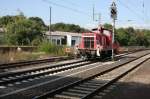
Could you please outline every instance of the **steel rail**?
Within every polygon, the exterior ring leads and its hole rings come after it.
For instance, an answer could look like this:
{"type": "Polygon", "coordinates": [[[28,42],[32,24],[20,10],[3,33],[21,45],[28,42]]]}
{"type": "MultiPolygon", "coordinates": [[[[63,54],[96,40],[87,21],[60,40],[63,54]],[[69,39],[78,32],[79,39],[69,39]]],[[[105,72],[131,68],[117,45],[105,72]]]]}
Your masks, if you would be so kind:
{"type": "Polygon", "coordinates": [[[90,99],[90,98],[98,93],[106,88],[110,86],[116,82],[120,79],[122,78],[129,73],[138,67],[145,62],[150,59],[150,57],[146,59],[135,66],[125,72],[113,79],[106,83],[102,86],[99,87],[95,90],[82,98],[83,99],[90,99]]]}
{"type": "Polygon", "coordinates": [[[84,62],[84,60],[76,60],[78,61],[64,63],[60,64],[55,64],[57,65],[53,64],[55,65],[45,65],[40,67],[28,69],[26,70],[27,69],[23,70],[16,71],[10,72],[4,72],[0,73],[0,78],[9,76],[16,75],[23,73],[33,72],[43,70],[54,68],[55,68],[67,65],[75,64],[79,62],[84,62]]]}
{"type": "MultiPolygon", "coordinates": [[[[107,73],[111,71],[121,67],[136,60],[141,58],[147,55],[149,55],[149,53],[146,54],[141,56],[125,63],[117,66],[113,68],[111,68],[105,71],[99,73],[93,76],[83,79],[73,83],[67,85],[59,88],[55,90],[52,90],[48,92],[41,94],[43,95],[36,96],[32,99],[46,99],[47,97],[51,97],[55,96],[55,95],[60,93],[70,88],[74,88],[73,87],[78,85],[89,80],[94,78],[100,75],[106,74],[107,73]]],[[[95,90],[91,93],[90,93],[84,97],[81,98],[86,99],[88,98],[91,99],[89,97],[93,96],[94,94],[100,90],[101,90],[110,84],[114,82],[122,77],[126,74],[134,69],[139,65],[148,60],[150,58],[147,59],[136,66],[128,71],[127,71],[123,74],[119,76],[112,81],[111,81],[107,84],[103,85],[103,88],[102,86],[95,90]]]]}
{"type": "MultiPolygon", "coordinates": [[[[24,80],[37,77],[42,76],[49,74],[57,73],[60,72],[75,68],[84,66],[90,64],[95,63],[93,62],[85,62],[87,63],[76,64],[72,66],[59,68],[54,70],[50,70],[45,72],[32,74],[21,76],[16,78],[14,77],[13,79],[6,80],[0,81],[0,85],[5,85],[9,83],[14,83],[15,82],[24,80]]],[[[12,75],[11,73],[11,78],[13,75],[16,76],[14,74],[12,75]]],[[[7,76],[9,75],[5,75],[5,77],[7,76]]],[[[62,64],[61,66],[63,66],[62,64]]]]}
{"type": "MultiPolygon", "coordinates": [[[[66,84],[67,85],[62,85],[64,86],[64,87],[74,83],[76,83],[81,82],[78,80],[74,81],[76,80],[71,81],[68,85],[66,82],[68,81],[66,80],[69,80],[69,77],[73,76],[71,75],[69,75],[65,77],[61,77],[60,79],[52,80],[41,83],[34,86],[29,87],[18,90],[17,90],[14,92],[12,92],[0,95],[1,98],[6,97],[4,98],[8,97],[8,99],[9,99],[9,95],[11,97],[15,97],[16,95],[23,98],[22,96],[23,93],[31,93],[32,91],[41,90],[41,88],[49,88],[45,86],[49,86],[48,84],[52,83],[50,84],[56,83],[60,81],[64,81],[64,84],[65,84],[65,82],[66,84]]],[[[111,64],[114,66],[109,66],[107,67],[109,68],[103,69],[99,66],[99,65],[94,68],[88,69],[89,72],[93,72],[90,70],[94,70],[96,71],[97,72],[91,75],[99,74],[97,73],[101,72],[101,74],[103,74],[110,70],[113,70],[114,69],[121,65],[126,64],[125,62],[131,62],[131,61],[136,59],[136,57],[132,57],[132,56],[131,54],[131,59],[128,60],[128,59],[123,62],[123,63],[119,61],[118,62],[117,64],[111,64]],[[95,70],[96,68],[102,69],[100,72],[99,70],[95,70]],[[110,69],[108,70],[106,69],[110,69]]],[[[83,77],[83,79],[86,78],[86,79],[90,79],[91,77],[90,75],[92,74],[90,73],[85,77],[83,77]]],[[[144,54],[148,53],[146,52],[147,53],[143,52],[137,56],[140,57],[144,56],[144,54]]],[[[81,73],[79,72],[75,73],[74,71],[73,75],[75,75],[77,74],[77,77],[80,73],[82,75],[84,72],[81,73]]],[[[28,97],[32,97],[37,95],[35,93],[31,95],[26,96],[28,97]]],[[[44,93],[46,94],[52,91],[52,90],[48,92],[48,91],[47,89],[43,89],[46,91],[44,93]]],[[[62,88],[61,86],[59,87],[54,88],[56,87],[53,88],[57,89],[62,88]]],[[[85,70],[83,71],[88,71],[86,70],[85,70]]],[[[50,86],[51,88],[51,85],[50,86]]],[[[25,99],[25,96],[24,98],[25,99]]]]}
{"type": "Polygon", "coordinates": [[[54,62],[59,60],[62,61],[60,60],[64,61],[62,60],[73,59],[65,56],[63,57],[56,57],[47,59],[43,59],[30,61],[16,62],[12,63],[0,64],[0,69],[6,69],[20,67],[27,66],[37,64],[45,63],[50,62],[54,62]]]}

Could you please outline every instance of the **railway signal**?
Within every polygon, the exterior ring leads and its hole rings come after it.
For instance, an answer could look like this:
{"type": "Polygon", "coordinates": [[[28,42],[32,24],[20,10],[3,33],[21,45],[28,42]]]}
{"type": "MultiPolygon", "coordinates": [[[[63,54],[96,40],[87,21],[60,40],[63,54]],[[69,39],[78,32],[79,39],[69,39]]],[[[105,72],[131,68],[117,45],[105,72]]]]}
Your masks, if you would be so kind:
{"type": "Polygon", "coordinates": [[[114,21],[115,20],[117,19],[117,9],[115,1],[113,1],[111,5],[111,17],[114,21]]]}
{"type": "Polygon", "coordinates": [[[110,8],[110,12],[112,20],[112,24],[113,28],[112,31],[113,29],[112,36],[112,60],[114,60],[114,49],[113,48],[114,40],[115,26],[115,21],[117,18],[117,9],[116,5],[115,0],[113,0],[113,1],[110,8]]]}

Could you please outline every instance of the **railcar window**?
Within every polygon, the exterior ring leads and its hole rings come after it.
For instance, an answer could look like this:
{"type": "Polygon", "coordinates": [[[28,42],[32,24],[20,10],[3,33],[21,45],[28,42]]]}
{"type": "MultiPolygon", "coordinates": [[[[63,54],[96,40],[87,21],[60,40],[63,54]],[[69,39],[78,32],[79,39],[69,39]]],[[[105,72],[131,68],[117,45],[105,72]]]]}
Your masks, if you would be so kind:
{"type": "Polygon", "coordinates": [[[87,48],[94,48],[94,37],[84,37],[84,47],[87,48]]]}
{"type": "Polygon", "coordinates": [[[60,40],[58,38],[57,43],[57,45],[60,45],[60,40]]]}
{"type": "Polygon", "coordinates": [[[61,38],[61,41],[62,45],[66,45],[67,43],[67,36],[64,36],[64,38],[61,38]]]}
{"type": "Polygon", "coordinates": [[[52,41],[55,45],[56,43],[56,39],[52,39],[52,41]]]}
{"type": "Polygon", "coordinates": [[[73,46],[76,44],[76,40],[72,40],[71,43],[72,47],[73,46]]]}

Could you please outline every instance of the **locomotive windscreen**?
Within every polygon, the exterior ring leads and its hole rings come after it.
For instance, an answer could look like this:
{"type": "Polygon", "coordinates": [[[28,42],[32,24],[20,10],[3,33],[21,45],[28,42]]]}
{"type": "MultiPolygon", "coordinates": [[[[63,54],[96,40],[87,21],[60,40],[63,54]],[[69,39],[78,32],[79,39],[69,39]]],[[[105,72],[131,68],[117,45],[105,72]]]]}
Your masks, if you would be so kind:
{"type": "Polygon", "coordinates": [[[84,37],[84,48],[94,48],[94,37],[84,37]]]}

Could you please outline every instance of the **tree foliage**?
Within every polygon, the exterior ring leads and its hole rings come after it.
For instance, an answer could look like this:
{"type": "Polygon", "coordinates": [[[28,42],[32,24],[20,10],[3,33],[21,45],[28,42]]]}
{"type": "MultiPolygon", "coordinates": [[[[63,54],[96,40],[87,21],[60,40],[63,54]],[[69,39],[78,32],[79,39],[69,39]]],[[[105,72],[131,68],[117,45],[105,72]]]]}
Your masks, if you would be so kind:
{"type": "Polygon", "coordinates": [[[39,28],[39,29],[46,30],[47,30],[47,27],[42,19],[38,17],[30,17],[29,20],[33,21],[35,25],[36,24],[39,28]]]}
{"type": "Polygon", "coordinates": [[[7,15],[7,16],[0,17],[0,27],[4,27],[4,28],[9,24],[14,23],[18,20],[26,18],[22,15],[12,16],[7,15]]]}
{"type": "Polygon", "coordinates": [[[75,32],[79,33],[87,31],[89,31],[85,29],[80,27],[79,25],[70,24],[60,23],[55,23],[57,24],[52,24],[51,27],[52,31],[58,31],[71,32],[75,32]]]}
{"type": "MultiPolygon", "coordinates": [[[[23,14],[19,14],[21,15],[11,16],[7,15],[7,16],[0,17],[0,28],[3,28],[5,31],[5,42],[6,40],[7,44],[20,45],[38,45],[41,41],[43,38],[43,33],[47,31],[48,31],[48,26],[46,26],[44,22],[41,18],[37,17],[32,17],[26,18],[23,14]]],[[[82,28],[78,25],[70,24],[61,23],[51,24],[51,30],[54,31],[58,31],[75,32],[83,32],[87,31],[86,29],[82,28]]]]}
{"type": "Polygon", "coordinates": [[[5,29],[6,27],[7,32],[6,30],[5,36],[8,44],[19,45],[29,45],[33,44],[34,45],[35,43],[35,39],[37,43],[36,44],[42,40],[42,31],[44,26],[43,21],[42,26],[39,20],[35,21],[34,18],[28,19],[26,17],[22,16],[17,16],[13,18],[12,19],[14,20],[7,23],[5,29]]]}
{"type": "MultiPolygon", "coordinates": [[[[48,31],[48,26],[46,26],[42,19],[38,17],[30,17],[28,18],[23,15],[23,14],[19,14],[21,15],[11,16],[7,15],[7,16],[0,17],[0,28],[2,28],[6,31],[4,31],[5,36],[4,37],[0,38],[0,43],[6,42],[7,44],[20,45],[38,45],[42,41],[44,32],[48,31]],[[4,38],[5,37],[5,40],[4,38]]],[[[127,27],[129,28],[120,28],[115,30],[115,39],[119,42],[121,46],[150,46],[150,30],[143,29],[135,29],[131,27],[127,27]]],[[[51,25],[51,30],[54,31],[60,31],[71,32],[75,32],[80,33],[89,31],[89,30],[82,28],[78,25],[73,24],[57,23],[51,25]]],[[[112,25],[108,24],[104,24],[104,27],[107,29],[112,30],[112,25]]]]}
{"type": "Polygon", "coordinates": [[[111,24],[105,23],[104,26],[104,28],[111,30],[112,30],[112,25],[111,24]]]}
{"type": "MultiPolygon", "coordinates": [[[[120,44],[122,46],[150,46],[150,30],[146,30],[142,29],[144,30],[134,29],[133,27],[130,27],[126,28],[120,28],[115,30],[115,40],[117,40],[120,44]]],[[[112,31],[112,25],[108,24],[104,24],[104,27],[108,29],[111,29],[112,31]]]]}

